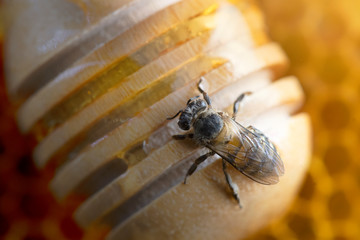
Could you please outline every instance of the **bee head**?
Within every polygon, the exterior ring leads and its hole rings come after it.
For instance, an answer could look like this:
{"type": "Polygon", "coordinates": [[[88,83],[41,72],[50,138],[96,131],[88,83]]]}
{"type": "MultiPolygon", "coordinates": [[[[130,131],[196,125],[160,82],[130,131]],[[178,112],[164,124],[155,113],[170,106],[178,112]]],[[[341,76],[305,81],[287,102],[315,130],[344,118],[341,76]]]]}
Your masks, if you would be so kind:
{"type": "Polygon", "coordinates": [[[199,99],[198,96],[197,97],[189,99],[187,103],[187,107],[182,111],[180,117],[179,116],[178,126],[183,130],[189,130],[194,119],[197,117],[198,113],[203,111],[207,108],[207,104],[203,99],[199,99]]]}

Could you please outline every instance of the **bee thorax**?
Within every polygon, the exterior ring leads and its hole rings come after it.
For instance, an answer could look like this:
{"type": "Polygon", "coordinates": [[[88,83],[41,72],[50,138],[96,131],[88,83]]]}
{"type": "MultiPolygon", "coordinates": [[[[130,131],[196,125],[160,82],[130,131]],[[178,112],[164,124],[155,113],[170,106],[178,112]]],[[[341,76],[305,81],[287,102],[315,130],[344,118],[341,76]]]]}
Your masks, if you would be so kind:
{"type": "Polygon", "coordinates": [[[208,144],[214,139],[218,136],[222,129],[224,124],[223,121],[220,116],[216,113],[212,112],[212,113],[205,112],[199,116],[194,122],[193,126],[194,130],[194,139],[201,144],[208,144]]]}

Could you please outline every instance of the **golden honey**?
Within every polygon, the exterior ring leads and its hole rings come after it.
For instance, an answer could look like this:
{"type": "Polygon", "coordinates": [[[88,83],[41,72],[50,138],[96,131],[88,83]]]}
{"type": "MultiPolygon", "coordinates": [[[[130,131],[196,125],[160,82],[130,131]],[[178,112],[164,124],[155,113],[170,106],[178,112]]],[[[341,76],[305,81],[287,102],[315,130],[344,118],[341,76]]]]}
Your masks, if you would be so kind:
{"type": "Polygon", "coordinates": [[[286,216],[249,239],[360,239],[359,225],[360,217],[358,202],[360,195],[359,186],[359,157],[358,150],[360,142],[359,133],[359,75],[359,40],[360,18],[358,12],[360,6],[358,1],[352,0],[337,2],[300,0],[294,1],[260,1],[272,38],[280,43],[285,49],[291,61],[290,72],[298,76],[303,85],[307,98],[304,109],[310,113],[314,130],[314,152],[309,171],[299,195],[286,216]]]}
{"type": "MultiPolygon", "coordinates": [[[[32,129],[39,141],[47,141],[52,135],[56,136],[61,129],[100,99],[111,92],[115,92],[119,86],[130,87],[127,93],[116,92],[120,95],[119,100],[98,116],[68,139],[64,140],[64,144],[50,153],[44,161],[44,165],[50,162],[59,166],[65,163],[70,163],[85,151],[93,148],[109,135],[114,135],[115,130],[122,126],[135,116],[143,117],[143,110],[162,100],[168,95],[184,86],[190,86],[196,79],[205,74],[209,74],[211,83],[218,88],[224,87],[232,82],[232,73],[226,69],[229,59],[210,54],[216,50],[218,46],[213,46],[201,54],[201,49],[193,52],[193,56],[185,58],[176,66],[172,66],[157,75],[155,74],[148,78],[148,82],[143,82],[141,87],[131,89],[132,82],[137,80],[135,73],[139,72],[163,56],[190,42],[188,49],[198,46],[210,39],[214,26],[214,18],[220,6],[212,4],[203,11],[176,25],[172,26],[157,37],[151,40],[128,55],[122,56],[72,91],[37,120],[32,129]],[[225,76],[225,80],[214,80],[218,76],[225,76]]],[[[143,141],[147,141],[150,134],[145,132],[141,138],[127,142],[124,148],[112,155],[110,159],[106,159],[109,165],[105,164],[94,174],[81,181],[79,185],[69,190],[71,196],[74,192],[90,197],[118,176],[116,174],[122,173],[139,164],[145,159],[148,153],[143,150],[143,141]],[[97,180],[100,175],[110,173],[105,169],[114,166],[114,175],[102,178],[103,182],[97,180]]],[[[51,236],[49,228],[57,233],[58,239],[80,239],[83,235],[77,228],[70,224],[66,227],[64,213],[52,214],[51,210],[45,217],[39,220],[41,227],[31,231],[31,216],[20,223],[15,221],[12,229],[21,229],[22,233],[15,233],[9,230],[4,234],[9,240],[13,236],[19,237],[28,236],[51,236]],[[70,228],[74,228],[74,235],[71,234],[70,228]]],[[[238,9],[243,12],[243,17],[250,26],[249,33],[253,37],[254,45],[248,47],[258,50],[269,41],[259,18],[260,12],[253,4],[245,1],[229,1],[237,4],[238,9]]],[[[292,237],[312,225],[309,216],[300,215],[298,209],[295,215],[293,211],[288,225],[271,228],[270,232],[259,236],[292,237]]],[[[338,189],[333,189],[329,183],[328,189],[324,188],[326,194],[332,193],[329,202],[332,216],[343,217],[345,213],[337,210],[337,206],[346,200],[346,195],[338,189]]],[[[286,64],[285,60],[273,63],[265,59],[263,64],[243,74],[239,78],[243,77],[252,72],[267,69],[275,74],[269,79],[278,77],[275,68],[283,69],[286,64]]],[[[338,100],[329,103],[329,108],[324,110],[323,116],[332,115],[333,105],[346,113],[347,105],[338,104],[338,100]]],[[[295,33],[294,44],[284,43],[290,52],[292,48],[304,45],[295,33]]],[[[142,179],[135,176],[129,179],[129,184],[124,184],[129,194],[137,191],[131,189],[131,181],[137,182],[142,179]]],[[[309,198],[298,203],[307,205],[312,194],[303,190],[300,195],[309,198]]],[[[84,237],[90,239],[99,237],[101,233],[95,234],[92,228],[84,237]]],[[[306,180],[306,185],[312,186],[316,174],[312,173],[306,180]]],[[[149,131],[153,131],[160,127],[163,122],[157,121],[149,131]]],[[[294,52],[306,57],[307,52],[300,48],[294,52]]],[[[329,61],[328,66],[338,66],[337,60],[329,61]]],[[[333,147],[335,153],[344,151],[340,144],[340,148],[333,147]]],[[[172,162],[184,156],[174,154],[172,162]]],[[[171,142],[167,148],[180,147],[171,142]]],[[[347,124],[349,117],[344,116],[343,125],[347,124]]],[[[153,176],[149,174],[145,180],[150,182],[153,176]]],[[[330,224],[325,223],[322,229],[329,229],[330,224]]],[[[336,120],[331,125],[338,129],[336,120]]],[[[152,71],[144,72],[142,78],[152,71]]],[[[331,74],[323,73],[324,76],[334,76],[331,74]]],[[[319,207],[318,212],[325,216],[319,207]]],[[[160,162],[161,148],[158,153],[160,162]]],[[[72,201],[68,198],[65,205],[72,201]]],[[[78,205],[73,203],[72,210],[78,205]]],[[[166,170],[159,168],[159,173],[166,170]]],[[[304,232],[305,236],[313,236],[304,232]]],[[[225,45],[229,42],[222,42],[221,44],[225,45]]],[[[215,93],[215,87],[210,91],[215,93]]],[[[330,164],[331,169],[337,169],[330,164]]],[[[169,108],[163,111],[170,112],[169,108]]],[[[131,133],[131,130],[123,132],[131,133]]],[[[317,167],[322,168],[321,163],[317,167]]]]}
{"type": "MultiPolygon", "coordinates": [[[[125,56],[98,75],[88,81],[84,86],[72,93],[55,106],[40,120],[38,128],[44,127],[44,130],[38,130],[38,131],[47,133],[60,124],[64,122],[68,118],[88,105],[97,98],[102,95],[121,82],[125,78],[138,70],[153,60],[166,51],[168,51],[180,44],[202,34],[207,31],[211,30],[214,26],[213,21],[213,16],[206,16],[210,13],[207,9],[204,14],[173,27],[166,32],[152,40],[144,46],[141,47],[133,53],[128,56],[125,56]]],[[[214,7],[210,7],[209,10],[214,11],[214,7]]]]}

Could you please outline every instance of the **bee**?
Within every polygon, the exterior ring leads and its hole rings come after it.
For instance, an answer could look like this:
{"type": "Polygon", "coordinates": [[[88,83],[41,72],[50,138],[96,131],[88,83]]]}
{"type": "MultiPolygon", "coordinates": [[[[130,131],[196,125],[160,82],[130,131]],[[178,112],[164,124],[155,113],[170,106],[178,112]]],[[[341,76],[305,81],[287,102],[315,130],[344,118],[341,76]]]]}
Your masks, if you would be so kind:
{"type": "Polygon", "coordinates": [[[242,209],[240,200],[238,187],[232,180],[227,170],[228,163],[247,177],[261,184],[268,185],[279,183],[279,176],[284,175],[284,165],[274,144],[260,131],[252,126],[245,127],[235,121],[235,117],[239,109],[240,104],[247,95],[251,94],[251,92],[246,92],[240,95],[234,103],[232,118],[226,112],[217,111],[212,108],[210,99],[208,95],[201,86],[202,79],[201,77],[197,85],[199,92],[203,95],[203,100],[198,96],[192,98],[187,101],[186,107],[175,115],[167,120],[175,119],[180,113],[178,124],[179,128],[186,131],[193,129],[189,133],[181,135],[173,135],[172,137],[177,140],[183,140],[187,138],[193,139],[199,145],[208,148],[209,152],[197,158],[188,170],[184,180],[185,185],[188,177],[194,173],[198,165],[214,154],[219,155],[222,159],[222,166],[226,181],[231,190],[233,196],[242,209]]]}

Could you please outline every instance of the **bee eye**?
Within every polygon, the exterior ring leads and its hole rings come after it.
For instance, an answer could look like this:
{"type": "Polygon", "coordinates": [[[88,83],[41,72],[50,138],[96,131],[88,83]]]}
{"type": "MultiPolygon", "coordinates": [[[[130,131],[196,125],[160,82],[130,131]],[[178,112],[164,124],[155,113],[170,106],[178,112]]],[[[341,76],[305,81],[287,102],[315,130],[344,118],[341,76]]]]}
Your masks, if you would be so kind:
{"type": "Polygon", "coordinates": [[[183,130],[189,130],[190,128],[190,123],[192,118],[192,114],[191,114],[187,112],[183,112],[180,116],[178,123],[178,126],[183,130]]]}
{"type": "Polygon", "coordinates": [[[203,109],[207,107],[207,105],[205,101],[203,100],[200,101],[199,102],[198,100],[197,105],[199,109],[203,109]]]}
{"type": "Polygon", "coordinates": [[[183,121],[179,120],[178,125],[182,130],[189,130],[190,129],[190,125],[188,121],[184,121],[183,119],[183,121]]]}

